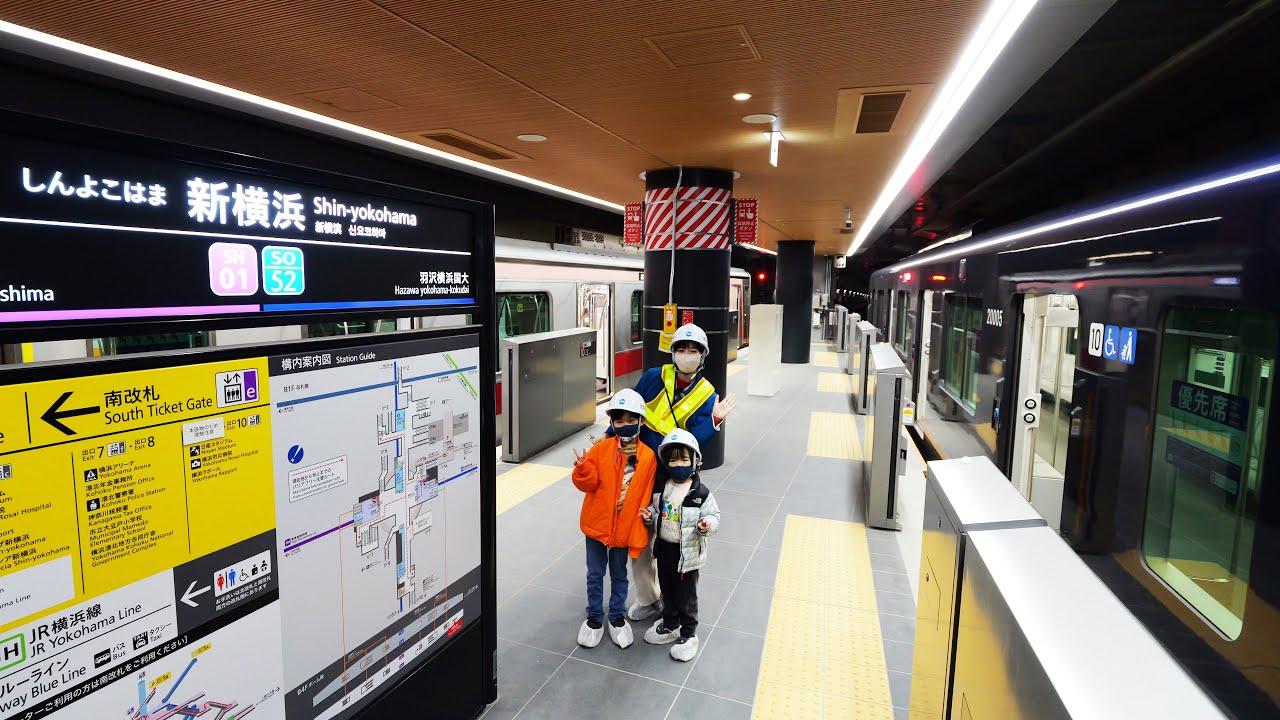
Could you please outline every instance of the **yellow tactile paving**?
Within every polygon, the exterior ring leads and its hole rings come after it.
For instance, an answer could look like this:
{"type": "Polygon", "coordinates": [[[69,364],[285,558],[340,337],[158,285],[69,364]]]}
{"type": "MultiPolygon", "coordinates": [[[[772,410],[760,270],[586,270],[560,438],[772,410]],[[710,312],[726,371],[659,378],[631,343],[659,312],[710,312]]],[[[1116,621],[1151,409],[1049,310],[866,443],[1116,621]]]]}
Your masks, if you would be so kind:
{"type": "Polygon", "coordinates": [[[497,490],[496,503],[498,515],[502,513],[570,474],[571,469],[566,467],[529,463],[525,463],[497,477],[496,482],[497,490]]]}
{"type": "Polygon", "coordinates": [[[727,366],[726,371],[726,377],[731,377],[742,371],[746,369],[745,364],[732,364],[727,366]]]}
{"type": "Polygon", "coordinates": [[[853,415],[845,413],[816,412],[811,412],[808,440],[807,453],[816,456],[841,459],[861,459],[860,441],[853,415]]]}
{"type": "Polygon", "coordinates": [[[893,719],[893,713],[864,525],[855,523],[788,515],[786,523],[754,703],[753,720],[893,719]]]}
{"type": "Polygon", "coordinates": [[[813,357],[813,364],[817,367],[823,367],[834,368],[838,367],[838,358],[837,353],[829,351],[816,351],[813,357]]]}
{"type": "Polygon", "coordinates": [[[852,392],[851,376],[845,373],[818,373],[817,378],[817,390],[820,392],[841,393],[848,394],[852,392]]]}

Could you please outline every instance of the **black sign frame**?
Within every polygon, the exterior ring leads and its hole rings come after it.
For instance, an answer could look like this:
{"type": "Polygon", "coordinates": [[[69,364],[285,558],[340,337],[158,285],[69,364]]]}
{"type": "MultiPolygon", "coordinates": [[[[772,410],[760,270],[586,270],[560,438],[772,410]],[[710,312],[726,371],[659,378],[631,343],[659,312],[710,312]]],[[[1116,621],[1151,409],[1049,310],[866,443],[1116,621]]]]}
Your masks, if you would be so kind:
{"type": "MultiPolygon", "coordinates": [[[[0,108],[0,134],[27,137],[72,148],[101,149],[145,161],[200,166],[215,171],[292,185],[305,185],[373,200],[395,201],[466,214],[470,218],[469,257],[470,301],[445,305],[391,306],[270,312],[200,313],[183,316],[0,323],[0,343],[138,334],[306,324],[311,322],[471,314],[475,317],[485,317],[483,298],[493,290],[493,207],[488,204],[420,190],[402,185],[274,161],[261,157],[194,146],[0,108]]],[[[35,248],[19,246],[12,252],[22,253],[37,252],[35,248]]],[[[22,177],[0,178],[1,182],[22,183],[22,177]]],[[[272,238],[263,236],[260,245],[273,244],[272,238]]],[[[0,224],[0,239],[9,226],[0,224]]],[[[288,238],[276,238],[274,242],[287,244],[288,238]]],[[[431,170],[424,165],[424,174],[431,170]]]]}

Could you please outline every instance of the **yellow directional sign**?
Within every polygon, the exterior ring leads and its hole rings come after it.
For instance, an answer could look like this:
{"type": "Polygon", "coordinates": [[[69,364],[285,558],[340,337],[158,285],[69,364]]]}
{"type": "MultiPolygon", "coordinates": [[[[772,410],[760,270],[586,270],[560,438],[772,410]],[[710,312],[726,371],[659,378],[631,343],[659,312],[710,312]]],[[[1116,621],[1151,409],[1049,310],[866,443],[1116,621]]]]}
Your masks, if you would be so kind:
{"type": "Polygon", "coordinates": [[[274,502],[271,477],[268,381],[265,357],[140,371],[106,374],[0,387],[0,528],[0,578],[25,585],[24,570],[57,575],[29,576],[35,592],[56,590],[62,606],[111,591],[274,528],[274,502]]]}

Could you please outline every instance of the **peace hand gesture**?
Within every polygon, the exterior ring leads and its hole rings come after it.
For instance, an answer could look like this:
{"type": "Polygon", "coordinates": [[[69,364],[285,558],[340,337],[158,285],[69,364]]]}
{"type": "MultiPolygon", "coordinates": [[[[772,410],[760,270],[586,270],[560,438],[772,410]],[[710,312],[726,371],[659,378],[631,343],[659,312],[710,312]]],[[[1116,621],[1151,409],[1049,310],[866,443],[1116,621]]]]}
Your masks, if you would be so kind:
{"type": "Polygon", "coordinates": [[[731,393],[722,400],[718,398],[713,407],[713,417],[719,421],[723,421],[733,410],[736,406],[736,395],[731,393]]]}
{"type": "Polygon", "coordinates": [[[573,449],[574,457],[574,466],[577,467],[581,465],[585,461],[586,457],[586,451],[580,451],[576,448],[573,449]]]}

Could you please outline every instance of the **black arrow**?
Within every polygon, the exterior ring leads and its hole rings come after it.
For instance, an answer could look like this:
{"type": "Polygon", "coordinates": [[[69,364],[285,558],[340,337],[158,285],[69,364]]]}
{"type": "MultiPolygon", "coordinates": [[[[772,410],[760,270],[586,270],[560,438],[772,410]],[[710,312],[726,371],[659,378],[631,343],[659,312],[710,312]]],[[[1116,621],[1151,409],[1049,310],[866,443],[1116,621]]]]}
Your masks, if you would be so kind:
{"type": "Polygon", "coordinates": [[[96,406],[65,410],[59,410],[72,394],[71,390],[62,394],[41,417],[43,421],[67,435],[73,435],[77,433],[61,422],[62,419],[79,416],[95,414],[100,411],[100,407],[96,406]]]}

